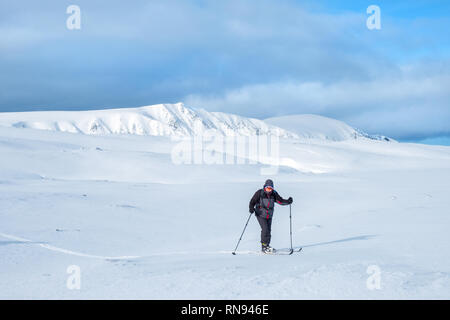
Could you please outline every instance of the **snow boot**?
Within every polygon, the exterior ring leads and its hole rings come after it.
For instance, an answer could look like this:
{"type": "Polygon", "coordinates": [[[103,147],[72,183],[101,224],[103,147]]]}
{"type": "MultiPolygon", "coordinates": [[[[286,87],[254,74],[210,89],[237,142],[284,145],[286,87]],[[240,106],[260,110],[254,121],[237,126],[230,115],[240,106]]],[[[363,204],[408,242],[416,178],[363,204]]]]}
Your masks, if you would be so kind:
{"type": "Polygon", "coordinates": [[[266,254],[269,254],[274,252],[275,250],[267,244],[266,243],[262,243],[262,252],[266,254]]]}

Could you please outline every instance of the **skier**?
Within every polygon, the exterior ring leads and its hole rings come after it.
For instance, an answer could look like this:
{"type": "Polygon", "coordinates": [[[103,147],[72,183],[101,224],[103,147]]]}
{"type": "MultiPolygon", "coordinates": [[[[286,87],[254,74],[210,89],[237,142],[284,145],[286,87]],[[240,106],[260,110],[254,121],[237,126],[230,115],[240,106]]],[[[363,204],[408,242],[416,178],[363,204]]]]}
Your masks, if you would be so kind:
{"type": "Polygon", "coordinates": [[[268,179],[265,183],[262,189],[257,190],[251,199],[249,205],[249,212],[254,213],[261,227],[261,237],[262,253],[271,253],[275,250],[270,246],[272,217],[273,215],[275,202],[281,205],[287,205],[292,203],[293,201],[292,197],[289,197],[287,200],[282,198],[274,189],[274,185],[272,180],[268,179]]]}

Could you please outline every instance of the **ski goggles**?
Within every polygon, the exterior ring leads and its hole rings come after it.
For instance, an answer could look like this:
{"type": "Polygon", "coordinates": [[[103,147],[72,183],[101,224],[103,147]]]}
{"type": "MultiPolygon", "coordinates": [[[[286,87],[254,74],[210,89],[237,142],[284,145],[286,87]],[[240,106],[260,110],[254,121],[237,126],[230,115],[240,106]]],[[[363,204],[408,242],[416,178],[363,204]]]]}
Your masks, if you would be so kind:
{"type": "Polygon", "coordinates": [[[269,186],[265,186],[267,187],[264,187],[264,189],[266,192],[270,192],[273,191],[273,188],[269,186]]]}

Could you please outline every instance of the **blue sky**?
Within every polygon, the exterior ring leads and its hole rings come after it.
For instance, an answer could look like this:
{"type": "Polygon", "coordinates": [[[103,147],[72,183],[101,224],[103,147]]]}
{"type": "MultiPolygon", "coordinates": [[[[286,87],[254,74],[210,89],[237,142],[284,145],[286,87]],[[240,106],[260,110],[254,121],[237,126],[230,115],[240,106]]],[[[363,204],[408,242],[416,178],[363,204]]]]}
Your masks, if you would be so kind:
{"type": "Polygon", "coordinates": [[[322,1],[264,0],[190,1],[158,0],[125,2],[116,0],[108,1],[22,1],[2,0],[0,7],[0,111],[63,110],[79,110],[138,106],[183,101],[189,106],[259,118],[302,113],[314,113],[339,119],[370,133],[380,133],[401,140],[448,144],[450,129],[450,1],[322,1]],[[66,25],[66,8],[73,3],[81,8],[81,30],[67,30],[66,25]],[[381,30],[368,30],[366,26],[366,8],[373,3],[381,8],[381,30]]]}

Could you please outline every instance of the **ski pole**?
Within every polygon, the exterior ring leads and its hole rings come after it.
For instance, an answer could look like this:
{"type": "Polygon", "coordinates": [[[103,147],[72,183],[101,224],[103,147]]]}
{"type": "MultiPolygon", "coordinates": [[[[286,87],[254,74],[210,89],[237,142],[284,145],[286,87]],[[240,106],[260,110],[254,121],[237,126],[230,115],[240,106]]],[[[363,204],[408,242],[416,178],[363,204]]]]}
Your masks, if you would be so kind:
{"type": "Polygon", "coordinates": [[[236,251],[240,242],[245,231],[251,216],[251,212],[248,218],[243,231],[237,244],[236,247],[232,253],[234,255],[236,255],[236,251]]]}
{"type": "Polygon", "coordinates": [[[291,204],[289,204],[290,208],[290,238],[291,248],[291,252],[293,252],[292,237],[292,221],[291,208],[291,204]]]}

